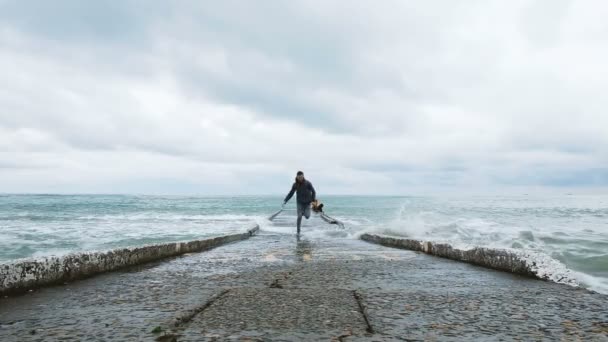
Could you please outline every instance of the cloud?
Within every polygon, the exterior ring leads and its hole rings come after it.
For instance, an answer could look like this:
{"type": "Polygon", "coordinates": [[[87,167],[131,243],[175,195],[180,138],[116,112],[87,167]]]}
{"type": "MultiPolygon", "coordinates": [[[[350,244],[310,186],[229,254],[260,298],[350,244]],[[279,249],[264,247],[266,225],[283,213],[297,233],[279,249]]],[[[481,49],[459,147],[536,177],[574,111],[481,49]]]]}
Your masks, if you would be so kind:
{"type": "Polygon", "coordinates": [[[86,44],[133,44],[145,37],[147,29],[150,23],[160,19],[171,9],[160,1],[150,1],[150,7],[143,9],[140,2],[128,0],[119,3],[108,1],[102,1],[86,4],[76,0],[64,0],[52,2],[38,0],[10,1],[3,0],[0,4],[0,20],[12,27],[27,34],[43,39],[62,44],[71,44],[75,43],[86,44]]]}
{"type": "Polygon", "coordinates": [[[404,194],[413,189],[539,186],[553,187],[572,186],[597,187],[608,185],[603,167],[608,161],[608,99],[602,94],[608,84],[608,47],[605,43],[607,5],[575,2],[481,2],[455,3],[438,1],[419,3],[388,1],[370,6],[368,2],[271,1],[260,4],[226,1],[213,6],[189,0],[169,5],[163,2],[148,2],[144,9],[138,1],[86,3],[66,0],[51,3],[40,1],[0,1],[0,168],[2,189],[13,191],[99,191],[235,193],[280,192],[276,179],[290,183],[293,171],[304,168],[327,192],[404,194]],[[204,177],[195,177],[198,169],[205,169],[204,177]]]}

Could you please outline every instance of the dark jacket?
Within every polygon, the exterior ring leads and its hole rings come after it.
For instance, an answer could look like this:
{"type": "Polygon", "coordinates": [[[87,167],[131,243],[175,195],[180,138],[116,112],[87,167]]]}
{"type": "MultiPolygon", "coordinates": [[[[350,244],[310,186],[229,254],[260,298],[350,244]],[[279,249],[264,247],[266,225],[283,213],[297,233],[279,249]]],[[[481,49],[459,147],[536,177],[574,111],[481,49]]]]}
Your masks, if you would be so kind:
{"type": "Polygon", "coordinates": [[[313,186],[309,181],[305,179],[300,183],[296,180],[292,186],[291,190],[285,198],[284,202],[288,202],[296,191],[297,193],[297,203],[308,204],[312,202],[316,199],[316,194],[315,190],[313,186]]]}

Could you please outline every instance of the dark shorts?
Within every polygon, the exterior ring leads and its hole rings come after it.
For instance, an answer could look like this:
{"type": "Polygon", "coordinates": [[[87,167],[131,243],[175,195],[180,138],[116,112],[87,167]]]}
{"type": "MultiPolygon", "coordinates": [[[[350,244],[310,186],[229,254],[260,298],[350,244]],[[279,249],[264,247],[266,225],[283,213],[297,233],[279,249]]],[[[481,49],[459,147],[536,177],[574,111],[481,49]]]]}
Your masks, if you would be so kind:
{"type": "Polygon", "coordinates": [[[301,203],[297,203],[297,216],[300,217],[305,216],[307,219],[310,218],[311,212],[311,207],[310,203],[306,204],[301,203]]]}

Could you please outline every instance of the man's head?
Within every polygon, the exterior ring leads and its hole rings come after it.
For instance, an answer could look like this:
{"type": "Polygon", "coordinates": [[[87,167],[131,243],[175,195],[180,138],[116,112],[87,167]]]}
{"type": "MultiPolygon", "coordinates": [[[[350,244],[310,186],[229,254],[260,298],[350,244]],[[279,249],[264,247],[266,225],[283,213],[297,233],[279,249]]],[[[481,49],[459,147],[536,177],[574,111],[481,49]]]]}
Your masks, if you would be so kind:
{"type": "Polygon", "coordinates": [[[297,174],[296,179],[300,182],[304,180],[304,173],[302,171],[298,171],[297,174]]]}

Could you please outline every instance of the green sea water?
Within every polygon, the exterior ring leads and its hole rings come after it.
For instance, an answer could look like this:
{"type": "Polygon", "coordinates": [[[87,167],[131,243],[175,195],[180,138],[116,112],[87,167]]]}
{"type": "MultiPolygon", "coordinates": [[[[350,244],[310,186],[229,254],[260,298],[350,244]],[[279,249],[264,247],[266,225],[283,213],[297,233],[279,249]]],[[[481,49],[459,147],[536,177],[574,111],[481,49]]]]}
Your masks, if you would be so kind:
{"type": "MultiPolygon", "coordinates": [[[[354,239],[365,231],[435,241],[447,242],[459,248],[469,248],[478,246],[538,252],[557,261],[573,272],[580,282],[593,289],[608,293],[608,196],[525,196],[512,196],[443,197],[379,196],[328,196],[321,198],[328,214],[345,222],[345,229],[338,231],[336,226],[304,223],[303,233],[315,239],[354,239]]],[[[105,250],[122,247],[174,241],[184,241],[244,231],[257,224],[263,229],[276,229],[267,224],[267,217],[280,208],[283,196],[238,196],[234,197],[168,196],[89,195],[0,195],[0,263],[22,258],[34,258],[83,251],[105,250]]],[[[286,228],[277,233],[293,234],[295,230],[295,216],[294,229],[286,228]]],[[[294,210],[293,199],[286,209],[294,210]]]]}

